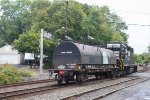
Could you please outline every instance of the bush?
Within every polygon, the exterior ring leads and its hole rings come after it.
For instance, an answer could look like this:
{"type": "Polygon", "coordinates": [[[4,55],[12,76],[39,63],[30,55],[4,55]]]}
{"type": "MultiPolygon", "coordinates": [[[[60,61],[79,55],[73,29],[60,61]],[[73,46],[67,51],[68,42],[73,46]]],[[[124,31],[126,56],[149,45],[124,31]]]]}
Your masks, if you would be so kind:
{"type": "Polygon", "coordinates": [[[17,82],[21,82],[23,77],[29,77],[33,75],[31,73],[26,71],[22,71],[18,70],[15,66],[7,65],[3,65],[5,66],[1,66],[0,69],[0,85],[4,84],[8,84],[17,82]]]}
{"type": "Polygon", "coordinates": [[[0,85],[3,84],[9,83],[9,78],[8,77],[10,76],[3,74],[5,73],[1,73],[0,71],[0,85]]]}
{"type": "Polygon", "coordinates": [[[25,71],[20,70],[19,72],[22,77],[31,77],[32,76],[32,72],[30,71],[25,70],[25,71]]]}

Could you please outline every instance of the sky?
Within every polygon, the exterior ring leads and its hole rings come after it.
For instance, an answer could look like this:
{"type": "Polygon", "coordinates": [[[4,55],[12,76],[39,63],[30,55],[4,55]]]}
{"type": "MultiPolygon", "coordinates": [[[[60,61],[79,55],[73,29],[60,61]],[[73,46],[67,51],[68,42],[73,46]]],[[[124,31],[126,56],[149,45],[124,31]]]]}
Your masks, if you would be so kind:
{"type": "Polygon", "coordinates": [[[141,54],[139,53],[147,52],[147,48],[150,43],[150,0],[75,0],[81,3],[85,3],[91,5],[95,5],[100,7],[106,5],[110,8],[111,12],[115,12],[118,15],[125,21],[128,26],[128,30],[124,31],[128,34],[129,34],[128,44],[132,47],[133,47],[136,54],[141,54]],[[131,24],[138,24],[136,25],[129,25],[131,24]],[[149,25],[149,26],[142,26],[144,25],[149,25]]]}

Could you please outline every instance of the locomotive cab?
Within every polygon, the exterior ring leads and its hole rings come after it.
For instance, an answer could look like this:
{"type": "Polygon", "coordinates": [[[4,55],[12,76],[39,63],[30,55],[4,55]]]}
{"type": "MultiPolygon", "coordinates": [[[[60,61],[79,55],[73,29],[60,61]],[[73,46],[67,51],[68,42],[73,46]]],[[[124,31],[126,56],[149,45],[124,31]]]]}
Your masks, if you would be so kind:
{"type": "Polygon", "coordinates": [[[133,72],[136,72],[137,70],[137,66],[136,66],[134,61],[133,56],[134,53],[133,48],[132,48],[129,46],[125,44],[118,42],[115,42],[107,44],[107,49],[109,49],[113,51],[117,58],[117,62],[116,60],[117,64],[117,67],[118,65],[120,69],[122,73],[123,74],[129,74],[133,72]]]}
{"type": "Polygon", "coordinates": [[[127,53],[127,49],[126,45],[119,42],[115,42],[107,44],[107,49],[108,49],[112,50],[114,54],[115,54],[118,59],[125,59],[125,57],[127,53]]]}

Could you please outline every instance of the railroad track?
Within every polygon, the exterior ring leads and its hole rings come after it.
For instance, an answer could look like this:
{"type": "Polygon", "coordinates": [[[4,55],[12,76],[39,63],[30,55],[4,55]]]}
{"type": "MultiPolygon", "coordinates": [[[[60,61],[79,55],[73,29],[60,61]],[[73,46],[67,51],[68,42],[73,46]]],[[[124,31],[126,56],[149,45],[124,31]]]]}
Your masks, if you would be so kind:
{"type": "Polygon", "coordinates": [[[25,82],[11,84],[1,85],[0,88],[0,93],[11,92],[19,90],[22,90],[27,89],[40,87],[52,85],[56,83],[54,79],[43,79],[45,80],[40,80],[25,82]]]}
{"type": "MultiPolygon", "coordinates": [[[[62,86],[57,85],[53,85],[40,87],[28,89],[26,89],[14,91],[2,93],[0,93],[0,100],[13,98],[22,96],[26,96],[26,95],[30,96],[35,94],[36,96],[36,93],[41,93],[39,94],[43,93],[43,94],[48,92],[57,90],[60,89],[58,90],[63,89],[65,89],[67,85],[67,87],[68,88],[72,88],[76,87],[87,86],[91,84],[96,84],[104,82],[108,82],[112,80],[112,79],[95,80],[91,79],[91,81],[89,80],[90,81],[83,83],[85,84],[80,85],[76,85],[75,82],[72,82],[69,84],[68,85],[66,84],[60,85],[62,86]]],[[[62,99],[64,100],[68,100],[69,98],[76,97],[75,95],[71,97],[68,97],[62,99]]],[[[136,77],[136,78],[134,77],[133,79],[133,77],[129,80],[140,79],[136,77]]],[[[113,79],[115,80],[119,79],[117,78],[113,79]]]]}
{"type": "Polygon", "coordinates": [[[4,85],[0,85],[0,89],[4,88],[13,87],[27,85],[34,84],[38,84],[48,82],[53,82],[57,80],[51,79],[43,79],[45,80],[41,80],[31,81],[18,83],[8,84],[4,85]]]}
{"type": "MultiPolygon", "coordinates": [[[[80,85],[76,85],[75,82],[70,82],[72,83],[67,84],[57,85],[46,86],[34,88],[21,90],[13,91],[2,93],[0,93],[0,100],[14,98],[12,97],[17,97],[25,95],[29,95],[39,93],[39,92],[42,93],[45,91],[57,90],[58,89],[66,88],[66,85],[68,86],[67,87],[71,86],[69,87],[75,87],[80,85]]],[[[53,80],[40,80],[38,81],[26,82],[13,84],[9,84],[4,86],[1,86],[1,88],[6,88],[10,87],[19,86],[33,84],[37,84],[47,82],[53,82],[53,80]]],[[[92,84],[94,83],[93,80],[94,79],[90,79],[93,81],[90,83],[86,83],[83,85],[92,84]]],[[[96,81],[95,78],[94,80],[96,81]]]]}
{"type": "Polygon", "coordinates": [[[95,89],[91,90],[76,94],[60,99],[63,100],[83,100],[81,99],[88,100],[98,100],[111,94],[118,91],[129,87],[139,83],[142,82],[149,80],[150,78],[134,78],[129,80],[128,80],[112,84],[101,87],[99,87],[95,89]]]}
{"type": "Polygon", "coordinates": [[[0,93],[0,100],[7,99],[9,99],[13,97],[25,95],[31,94],[39,92],[48,91],[60,88],[64,87],[62,86],[58,86],[54,85],[52,86],[48,86],[35,88],[22,90],[15,91],[3,93],[0,93]]]}
{"type": "Polygon", "coordinates": [[[68,86],[72,87],[73,86],[71,85],[76,86],[75,83],[76,82],[70,82],[72,83],[59,85],[58,84],[47,86],[40,87],[28,89],[14,91],[2,93],[0,93],[0,100],[11,100],[11,97],[13,100],[13,98],[21,96],[33,95],[37,93],[44,93],[45,92],[46,93],[47,91],[51,92],[49,91],[54,91],[58,89],[66,88],[66,85],[68,88],[68,86]]]}

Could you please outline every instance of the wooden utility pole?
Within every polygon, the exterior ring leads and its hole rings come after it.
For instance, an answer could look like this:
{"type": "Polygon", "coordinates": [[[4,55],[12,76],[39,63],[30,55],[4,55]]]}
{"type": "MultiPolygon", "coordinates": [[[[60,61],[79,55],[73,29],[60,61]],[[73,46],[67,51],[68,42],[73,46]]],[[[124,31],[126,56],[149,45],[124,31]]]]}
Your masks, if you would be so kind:
{"type": "Polygon", "coordinates": [[[40,69],[40,75],[43,74],[43,37],[44,31],[45,30],[41,29],[41,33],[40,42],[40,66],[39,71],[40,69]]]}
{"type": "Polygon", "coordinates": [[[65,30],[64,39],[65,37],[66,35],[67,37],[67,23],[68,11],[68,3],[70,2],[66,1],[65,0],[66,4],[66,10],[65,23],[65,30]]]}

